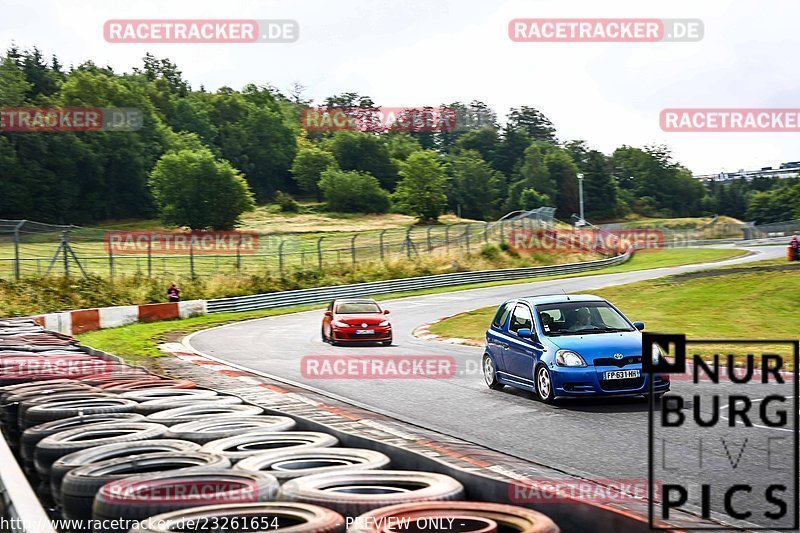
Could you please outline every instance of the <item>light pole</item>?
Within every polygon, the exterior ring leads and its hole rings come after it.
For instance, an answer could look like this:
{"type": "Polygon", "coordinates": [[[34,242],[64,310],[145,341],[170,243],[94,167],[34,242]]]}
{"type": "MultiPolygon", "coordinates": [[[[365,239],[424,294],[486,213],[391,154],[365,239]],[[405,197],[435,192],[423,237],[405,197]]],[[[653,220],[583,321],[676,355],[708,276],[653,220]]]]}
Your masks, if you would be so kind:
{"type": "Polygon", "coordinates": [[[584,206],[583,183],[584,174],[578,172],[577,177],[579,184],[579,220],[576,225],[580,226],[584,226],[586,223],[584,217],[584,206]]]}

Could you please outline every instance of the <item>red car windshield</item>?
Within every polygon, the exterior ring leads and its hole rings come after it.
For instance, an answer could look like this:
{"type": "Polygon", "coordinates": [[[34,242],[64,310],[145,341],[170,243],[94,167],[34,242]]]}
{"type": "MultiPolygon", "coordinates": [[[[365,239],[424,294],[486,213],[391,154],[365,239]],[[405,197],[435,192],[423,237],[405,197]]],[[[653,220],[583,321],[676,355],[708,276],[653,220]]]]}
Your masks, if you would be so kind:
{"type": "Polygon", "coordinates": [[[357,314],[380,313],[380,309],[377,304],[369,302],[353,302],[349,303],[342,303],[336,305],[336,314],[357,314]]]}

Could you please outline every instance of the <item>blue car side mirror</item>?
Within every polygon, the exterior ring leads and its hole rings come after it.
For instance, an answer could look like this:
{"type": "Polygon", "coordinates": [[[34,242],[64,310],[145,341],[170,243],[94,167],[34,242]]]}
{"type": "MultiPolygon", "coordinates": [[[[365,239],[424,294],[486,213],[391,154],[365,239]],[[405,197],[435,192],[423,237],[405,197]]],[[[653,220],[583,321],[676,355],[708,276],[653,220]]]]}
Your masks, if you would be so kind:
{"type": "Polygon", "coordinates": [[[531,329],[527,328],[522,328],[518,330],[517,329],[517,334],[519,337],[526,338],[533,338],[533,333],[531,329]]]}
{"type": "Polygon", "coordinates": [[[638,321],[637,322],[633,322],[633,324],[636,329],[640,331],[644,330],[645,326],[646,325],[642,322],[638,321]]]}

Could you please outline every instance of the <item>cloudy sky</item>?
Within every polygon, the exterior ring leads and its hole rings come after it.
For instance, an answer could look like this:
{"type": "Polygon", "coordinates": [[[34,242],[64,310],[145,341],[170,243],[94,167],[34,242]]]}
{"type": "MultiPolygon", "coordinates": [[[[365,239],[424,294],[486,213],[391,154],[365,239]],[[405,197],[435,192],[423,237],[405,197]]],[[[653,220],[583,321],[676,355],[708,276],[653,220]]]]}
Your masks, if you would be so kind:
{"type": "Polygon", "coordinates": [[[542,110],[556,125],[560,139],[584,139],[607,154],[620,145],[668,144],[678,160],[697,173],[756,168],[800,159],[798,133],[664,133],[659,126],[659,111],[665,108],[797,108],[800,69],[795,66],[799,40],[800,3],[795,0],[692,0],[631,1],[563,0],[227,0],[222,2],[203,0],[3,0],[0,41],[4,49],[14,41],[21,47],[37,46],[48,55],[54,53],[67,65],[89,60],[129,71],[147,51],[175,61],[191,84],[213,90],[224,85],[238,88],[249,82],[270,83],[285,90],[296,81],[308,87],[306,95],[318,102],[328,95],[349,90],[368,95],[382,106],[421,106],[476,99],[484,101],[503,117],[510,107],[528,105],[542,110]],[[102,37],[105,20],[128,18],[204,18],[295,19],[300,25],[300,40],[290,44],[109,44],[102,37]],[[507,36],[509,20],[523,18],[698,18],[704,21],[705,37],[700,43],[514,43],[507,36]]]}

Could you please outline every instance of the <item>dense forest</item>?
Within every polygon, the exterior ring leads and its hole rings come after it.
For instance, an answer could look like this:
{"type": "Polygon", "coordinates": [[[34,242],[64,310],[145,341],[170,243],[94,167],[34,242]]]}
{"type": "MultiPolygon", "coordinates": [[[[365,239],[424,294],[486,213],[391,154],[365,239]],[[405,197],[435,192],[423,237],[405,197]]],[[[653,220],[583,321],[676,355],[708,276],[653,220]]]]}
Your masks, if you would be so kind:
{"type": "Polygon", "coordinates": [[[389,128],[379,131],[305,131],[301,125],[302,110],[314,105],[371,109],[381,104],[364,95],[345,92],[315,104],[304,97],[305,88],[298,83],[284,92],[270,85],[250,84],[239,90],[223,87],[213,92],[191,86],[173,62],[146,54],[141,67],[125,74],[88,62],[66,69],[55,56],[47,60],[39,50],[20,50],[12,46],[0,60],[0,107],[111,107],[141,109],[144,123],[138,131],[32,132],[0,131],[0,218],[86,225],[101,220],[162,216],[166,221],[192,227],[232,227],[240,213],[257,204],[276,200],[287,210],[297,208],[293,198],[322,199],[331,210],[358,212],[404,211],[430,222],[446,211],[456,211],[465,217],[489,220],[516,209],[555,206],[558,218],[567,219],[578,211],[578,174],[583,174],[587,219],[598,223],[634,214],[646,216],[688,216],[719,213],[762,222],[800,217],[800,185],[796,179],[743,181],[725,185],[702,185],[661,146],[621,146],[608,156],[581,140],[559,140],[554,124],[542,113],[530,105],[513,108],[502,121],[481,101],[441,103],[456,112],[458,126],[445,132],[389,128]]]}

